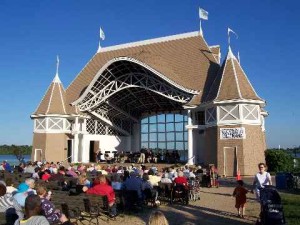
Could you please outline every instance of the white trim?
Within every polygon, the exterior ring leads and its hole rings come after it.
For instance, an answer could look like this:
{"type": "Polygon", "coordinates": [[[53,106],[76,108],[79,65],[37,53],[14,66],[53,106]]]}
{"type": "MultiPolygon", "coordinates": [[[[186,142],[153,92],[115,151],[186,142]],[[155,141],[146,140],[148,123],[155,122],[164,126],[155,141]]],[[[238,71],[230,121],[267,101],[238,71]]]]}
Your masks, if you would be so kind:
{"type": "Polygon", "coordinates": [[[90,91],[95,83],[102,74],[109,66],[115,62],[122,61],[127,61],[135,63],[147,69],[158,76],[159,77],[166,81],[170,84],[181,90],[191,94],[199,94],[199,92],[194,90],[188,89],[176,83],[170,79],[166,76],[162,74],[146,64],[140,61],[130,57],[118,57],[110,60],[99,70],[84,92],[78,99],[71,103],[71,105],[76,105],[80,103],[86,96],[90,91]]]}
{"type": "Polygon", "coordinates": [[[239,82],[236,71],[234,63],[233,58],[231,58],[231,62],[233,67],[234,75],[236,82],[237,87],[240,99],[244,99],[243,98],[241,94],[240,85],[239,87],[239,82]]]}
{"type": "Polygon", "coordinates": [[[37,151],[40,151],[41,156],[41,160],[44,160],[42,158],[42,154],[43,150],[41,149],[35,149],[34,152],[35,150],[34,155],[34,161],[37,161],[37,151]]]}
{"type": "Polygon", "coordinates": [[[32,120],[33,119],[42,117],[56,117],[71,118],[77,118],[75,117],[84,118],[89,118],[91,117],[87,115],[71,114],[64,115],[62,114],[34,114],[30,116],[32,120]]]}
{"type": "MultiPolygon", "coordinates": [[[[221,87],[223,82],[224,74],[227,64],[227,58],[225,61],[225,66],[224,64],[223,70],[221,76],[221,80],[219,85],[217,94],[215,98],[216,99],[218,99],[220,92],[221,87]]],[[[219,70],[217,75],[213,83],[213,85],[216,80],[220,70],[219,70]]],[[[222,66],[219,68],[222,69],[222,66]]]]}
{"type": "Polygon", "coordinates": [[[59,85],[58,88],[59,86],[60,97],[62,102],[63,108],[64,113],[67,114],[66,112],[64,98],[63,100],[62,92],[61,87],[62,89],[61,85],[57,84],[59,85]]]}
{"type": "MultiPolygon", "coordinates": [[[[257,93],[252,85],[252,84],[248,78],[248,77],[241,66],[240,67],[240,68],[244,74],[244,75],[246,78],[251,87],[255,94],[258,98],[262,99],[257,93]]],[[[239,62],[238,64],[240,65],[239,62]]],[[[264,102],[265,104],[265,101],[264,102]]]]}
{"type": "Polygon", "coordinates": [[[43,96],[41,100],[36,108],[34,112],[38,112],[36,111],[38,110],[46,95],[50,89],[50,88],[52,84],[52,82],[51,82],[43,96]]]}
{"type": "Polygon", "coordinates": [[[34,133],[42,133],[57,134],[71,134],[73,133],[69,130],[34,130],[33,134],[34,133]]]}
{"type": "Polygon", "coordinates": [[[215,48],[219,47],[220,49],[220,45],[212,45],[208,47],[211,48],[215,48]]]}
{"type": "Polygon", "coordinates": [[[247,103],[260,104],[264,104],[265,102],[261,100],[257,100],[245,99],[233,99],[231,100],[224,100],[218,101],[216,100],[212,102],[215,104],[220,104],[235,103],[247,103]]]}
{"type": "MultiPolygon", "coordinates": [[[[221,121],[229,121],[223,118],[226,118],[224,117],[231,116],[235,118],[236,119],[232,121],[238,120],[242,117],[239,115],[238,116],[237,118],[232,112],[237,108],[240,108],[239,107],[239,104],[238,104],[234,106],[228,110],[223,106],[230,106],[232,105],[227,105],[219,106],[217,107],[221,109],[225,112],[225,114],[221,119],[219,116],[218,120],[221,121]]],[[[238,110],[238,114],[241,114],[240,113],[239,109],[238,110]]]]}
{"type": "Polygon", "coordinates": [[[193,37],[200,36],[198,31],[193,31],[195,32],[190,32],[186,33],[173,35],[162,37],[145,40],[141,41],[133,42],[122,44],[101,48],[101,51],[97,54],[100,54],[104,52],[107,52],[121,49],[134,47],[146,45],[163,42],[170,41],[187,38],[193,37]]]}
{"type": "Polygon", "coordinates": [[[53,84],[51,92],[49,101],[47,109],[46,114],[48,114],[52,100],[52,98],[55,86],[56,83],[51,83],[53,84]]]}
{"type": "Polygon", "coordinates": [[[261,125],[261,122],[258,120],[228,120],[224,121],[218,121],[216,125],[261,125]]]}

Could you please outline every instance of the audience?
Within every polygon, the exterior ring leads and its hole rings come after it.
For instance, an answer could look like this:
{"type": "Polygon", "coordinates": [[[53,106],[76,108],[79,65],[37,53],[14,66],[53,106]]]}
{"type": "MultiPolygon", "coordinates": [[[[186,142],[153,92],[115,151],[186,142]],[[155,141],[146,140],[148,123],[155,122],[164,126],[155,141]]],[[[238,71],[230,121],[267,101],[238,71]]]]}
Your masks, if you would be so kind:
{"type": "MultiPolygon", "coordinates": [[[[70,224],[66,217],[60,211],[55,209],[55,205],[51,201],[45,185],[49,182],[49,187],[58,184],[62,190],[67,190],[62,187],[74,182],[69,195],[81,195],[82,193],[107,196],[109,206],[110,216],[113,217],[117,215],[116,204],[115,190],[125,190],[136,191],[138,195],[138,201],[151,199],[154,205],[158,205],[157,197],[160,183],[167,184],[183,185],[187,188],[188,179],[195,179],[192,167],[186,166],[177,170],[173,167],[158,170],[156,166],[152,165],[147,168],[145,165],[132,165],[128,167],[113,165],[103,165],[96,164],[86,165],[82,164],[76,165],[70,165],[67,163],[60,163],[37,162],[29,163],[23,167],[20,163],[23,173],[32,173],[31,178],[27,178],[23,183],[19,184],[17,189],[13,187],[11,179],[6,178],[7,188],[4,182],[0,184],[0,212],[6,212],[13,219],[7,222],[11,223],[18,218],[16,224],[42,224],[57,223],[70,224]],[[24,221],[21,208],[25,206],[26,217],[24,221]],[[91,177],[91,182],[86,178],[91,177]],[[34,196],[38,195],[38,201],[34,196]],[[37,182],[37,186],[35,189],[35,182],[37,182]],[[31,198],[31,202],[27,201],[31,198]],[[12,196],[13,192],[16,195],[12,196]]],[[[158,224],[169,224],[161,212],[157,211],[152,214],[149,219],[149,224],[153,225],[158,224]]],[[[3,162],[3,168],[7,168],[7,162],[3,162]]]]}
{"type": "Polygon", "coordinates": [[[6,193],[11,194],[17,191],[17,189],[13,186],[13,182],[11,177],[8,177],[8,179],[7,177],[5,181],[6,185],[6,193]]]}
{"type": "Polygon", "coordinates": [[[23,220],[19,219],[15,222],[15,225],[48,225],[50,224],[48,221],[45,217],[41,215],[41,201],[39,196],[35,195],[31,195],[27,197],[25,203],[25,217],[23,220]]]}
{"type": "Polygon", "coordinates": [[[12,224],[14,224],[15,220],[19,219],[18,218],[22,219],[23,217],[22,209],[18,202],[14,199],[11,193],[7,193],[7,190],[4,184],[0,184],[0,212],[5,212],[6,216],[6,223],[7,225],[12,224]]]}

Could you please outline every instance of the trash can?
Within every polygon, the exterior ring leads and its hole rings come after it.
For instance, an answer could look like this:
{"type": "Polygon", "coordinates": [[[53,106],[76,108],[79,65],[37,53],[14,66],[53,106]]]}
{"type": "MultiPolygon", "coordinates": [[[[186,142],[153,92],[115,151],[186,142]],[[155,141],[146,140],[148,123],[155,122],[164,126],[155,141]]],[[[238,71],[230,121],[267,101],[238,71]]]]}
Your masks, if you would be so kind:
{"type": "Polygon", "coordinates": [[[276,188],[279,189],[287,189],[287,173],[282,172],[278,172],[278,174],[277,172],[275,178],[276,184],[276,188]]]}

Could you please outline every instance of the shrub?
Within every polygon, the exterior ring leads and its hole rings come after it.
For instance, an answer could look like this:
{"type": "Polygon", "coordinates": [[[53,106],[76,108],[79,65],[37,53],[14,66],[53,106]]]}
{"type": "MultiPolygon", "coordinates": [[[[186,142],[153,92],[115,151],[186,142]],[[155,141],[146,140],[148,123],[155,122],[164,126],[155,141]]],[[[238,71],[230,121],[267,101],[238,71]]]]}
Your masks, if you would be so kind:
{"type": "Polygon", "coordinates": [[[265,151],[265,155],[266,163],[268,167],[268,171],[275,172],[292,172],[294,168],[293,158],[289,153],[284,150],[274,149],[270,149],[265,151]]]}

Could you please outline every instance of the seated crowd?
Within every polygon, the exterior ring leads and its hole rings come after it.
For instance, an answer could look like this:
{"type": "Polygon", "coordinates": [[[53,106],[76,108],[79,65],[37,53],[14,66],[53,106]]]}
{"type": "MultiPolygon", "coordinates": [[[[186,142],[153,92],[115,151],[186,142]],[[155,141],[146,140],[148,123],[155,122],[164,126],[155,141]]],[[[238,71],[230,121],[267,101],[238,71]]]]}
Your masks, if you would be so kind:
{"type": "Polygon", "coordinates": [[[82,164],[74,165],[70,165],[67,163],[44,163],[38,162],[32,163],[30,162],[26,164],[21,164],[18,168],[17,173],[24,173],[29,174],[31,178],[28,178],[17,187],[13,187],[11,179],[9,177],[4,181],[0,181],[0,212],[5,212],[7,224],[50,224],[59,222],[63,224],[71,224],[64,214],[57,209],[51,201],[51,192],[46,189],[46,183],[53,181],[58,183],[63,191],[69,191],[70,199],[72,195],[88,194],[107,196],[109,208],[109,216],[114,217],[117,215],[116,197],[115,192],[121,190],[136,191],[140,201],[144,202],[148,199],[154,199],[153,205],[157,205],[161,202],[157,200],[159,184],[165,184],[180,185],[187,188],[188,184],[188,179],[195,178],[195,170],[187,166],[176,169],[173,167],[165,168],[160,171],[154,165],[149,168],[142,164],[136,166],[133,164],[128,167],[113,165],[106,165],[94,164],[86,165],[82,164]],[[72,178],[76,182],[71,184],[66,178],[72,178]]]}

